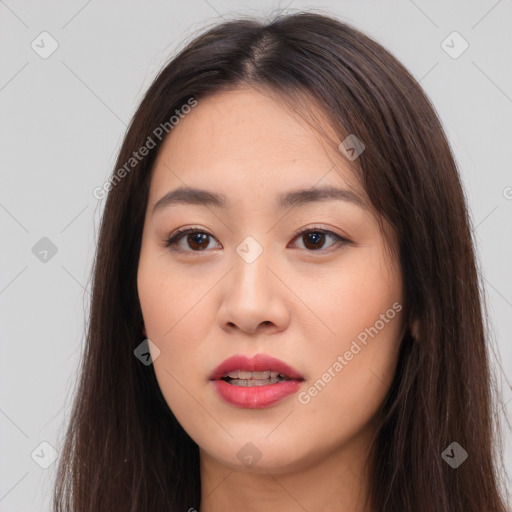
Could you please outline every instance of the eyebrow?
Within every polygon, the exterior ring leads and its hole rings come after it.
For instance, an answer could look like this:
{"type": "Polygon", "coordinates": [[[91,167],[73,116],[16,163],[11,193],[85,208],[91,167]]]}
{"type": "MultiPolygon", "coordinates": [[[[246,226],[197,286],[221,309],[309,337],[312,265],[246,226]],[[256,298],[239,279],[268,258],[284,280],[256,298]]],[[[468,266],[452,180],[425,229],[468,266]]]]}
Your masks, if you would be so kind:
{"type": "MultiPolygon", "coordinates": [[[[352,203],[362,208],[366,208],[365,203],[361,197],[351,190],[337,188],[330,186],[326,186],[307,189],[301,189],[283,193],[278,196],[277,205],[280,209],[303,205],[315,202],[334,200],[339,200],[352,203]]],[[[211,206],[224,209],[228,208],[228,202],[225,195],[198,188],[181,187],[166,194],[156,202],[153,208],[153,214],[169,206],[178,204],[211,206]]]]}

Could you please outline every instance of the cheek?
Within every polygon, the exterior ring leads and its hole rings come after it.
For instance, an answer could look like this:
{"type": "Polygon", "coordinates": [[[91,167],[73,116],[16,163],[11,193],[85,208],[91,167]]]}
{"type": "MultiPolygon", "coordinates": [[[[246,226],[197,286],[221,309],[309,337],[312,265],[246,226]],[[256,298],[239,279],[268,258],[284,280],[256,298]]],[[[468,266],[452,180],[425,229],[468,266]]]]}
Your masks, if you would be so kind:
{"type": "Polygon", "coordinates": [[[392,307],[395,302],[402,304],[402,280],[400,272],[396,265],[386,267],[380,244],[347,251],[346,256],[333,266],[312,277],[307,274],[297,280],[297,294],[307,298],[307,303],[316,320],[309,325],[317,332],[308,337],[318,350],[324,350],[329,353],[333,351],[348,350],[351,341],[359,335],[364,338],[365,329],[369,328],[391,309],[385,320],[392,318],[392,322],[385,321],[386,331],[390,331],[390,325],[399,329],[401,320],[396,318],[397,311],[392,307]]]}
{"type": "Polygon", "coordinates": [[[318,292],[309,296],[311,306],[322,320],[315,323],[309,335],[312,345],[309,349],[310,372],[308,386],[298,400],[308,412],[315,412],[315,423],[324,425],[326,429],[341,429],[347,432],[355,432],[371,419],[384,399],[394,376],[402,329],[403,315],[401,275],[397,267],[385,267],[380,249],[376,247],[353,253],[343,261],[343,266],[328,274],[336,277],[331,279],[323,278],[322,285],[317,288],[318,292]]]}
{"type": "Polygon", "coordinates": [[[147,337],[158,346],[160,353],[153,364],[158,383],[169,406],[179,419],[180,411],[188,410],[192,413],[194,401],[190,396],[198,396],[198,391],[206,376],[201,373],[201,378],[192,378],[200,365],[214,364],[207,361],[212,351],[206,346],[213,319],[211,306],[205,298],[213,283],[207,277],[180,273],[174,269],[169,269],[162,256],[152,257],[142,254],[140,260],[138,276],[138,291],[147,337]]]}
{"type": "MultiPolygon", "coordinates": [[[[399,331],[397,321],[395,325],[391,323],[373,337],[369,336],[366,345],[356,340],[356,344],[347,344],[337,353],[326,355],[322,369],[318,368],[317,378],[312,381],[299,398],[300,405],[303,409],[301,416],[312,419],[313,427],[322,432],[322,437],[331,441],[343,443],[371,427],[377,413],[387,394],[395,372],[397,359],[399,331]]],[[[397,315],[394,320],[400,320],[397,315]]]]}
{"type": "Polygon", "coordinates": [[[311,373],[305,388],[298,396],[298,415],[311,425],[309,429],[320,433],[317,443],[327,450],[334,444],[343,444],[362,433],[371,431],[375,416],[386,397],[395,373],[401,331],[402,315],[394,309],[389,303],[387,309],[378,308],[360,315],[356,318],[341,317],[337,325],[341,334],[333,344],[316,347],[310,353],[311,373]],[[379,318],[380,311],[388,312],[387,323],[379,318]]]}
{"type": "Polygon", "coordinates": [[[138,279],[138,293],[148,337],[158,344],[166,345],[172,340],[179,340],[184,342],[184,347],[189,346],[188,342],[200,336],[202,327],[206,326],[207,314],[205,308],[206,303],[204,299],[209,289],[212,285],[210,277],[197,273],[185,272],[168,264],[165,258],[165,254],[152,255],[143,253],[139,264],[138,279]],[[198,322],[198,317],[203,319],[198,322]]]}

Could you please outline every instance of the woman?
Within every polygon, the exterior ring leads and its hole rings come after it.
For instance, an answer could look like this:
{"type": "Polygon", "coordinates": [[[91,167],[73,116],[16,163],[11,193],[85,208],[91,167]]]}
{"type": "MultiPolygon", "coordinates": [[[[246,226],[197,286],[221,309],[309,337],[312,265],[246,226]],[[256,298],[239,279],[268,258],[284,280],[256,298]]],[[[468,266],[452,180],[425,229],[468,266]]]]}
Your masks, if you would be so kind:
{"type": "Polygon", "coordinates": [[[196,38],[162,70],[144,97],[127,132],[112,178],[100,193],[108,192],[96,259],[90,322],[79,387],[60,464],[54,499],[55,511],[266,510],[271,506],[283,510],[505,512],[494,436],[492,398],[479,283],[466,205],[454,159],[434,109],[415,80],[386,50],[357,30],[323,15],[303,13],[280,17],[265,25],[253,20],[229,21],[196,38]]]}

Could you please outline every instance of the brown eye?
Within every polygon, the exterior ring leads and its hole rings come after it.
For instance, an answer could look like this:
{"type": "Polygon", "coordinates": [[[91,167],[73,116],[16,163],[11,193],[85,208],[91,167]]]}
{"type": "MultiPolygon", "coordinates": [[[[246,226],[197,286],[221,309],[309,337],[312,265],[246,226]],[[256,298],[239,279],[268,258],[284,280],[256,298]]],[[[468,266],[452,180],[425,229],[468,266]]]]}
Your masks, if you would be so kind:
{"type": "Polygon", "coordinates": [[[344,245],[351,242],[348,240],[333,232],[327,230],[313,229],[309,229],[296,234],[298,239],[302,240],[305,249],[309,251],[319,251],[327,248],[323,245],[330,239],[335,241],[326,247],[328,248],[337,244],[344,245]]]}
{"type": "Polygon", "coordinates": [[[202,233],[196,232],[198,233],[188,234],[186,237],[186,242],[188,243],[189,247],[195,250],[202,250],[207,248],[209,244],[209,235],[202,233]]]}
{"type": "Polygon", "coordinates": [[[173,250],[185,252],[198,252],[205,251],[209,246],[213,236],[206,232],[193,228],[185,228],[187,229],[179,230],[166,241],[166,247],[170,247],[173,250]]]}
{"type": "Polygon", "coordinates": [[[324,243],[326,238],[325,234],[317,231],[313,232],[310,232],[303,235],[303,239],[307,248],[312,250],[321,249],[324,243]]]}
{"type": "MultiPolygon", "coordinates": [[[[215,247],[210,247],[211,242],[216,239],[210,234],[196,228],[187,228],[179,230],[166,241],[166,246],[175,251],[186,252],[204,252],[215,247]]],[[[295,239],[301,240],[306,251],[313,252],[319,252],[327,248],[327,249],[336,245],[346,245],[351,241],[331,231],[320,229],[304,230],[296,234],[295,239]],[[325,247],[325,243],[332,239],[332,243],[325,247]]]]}

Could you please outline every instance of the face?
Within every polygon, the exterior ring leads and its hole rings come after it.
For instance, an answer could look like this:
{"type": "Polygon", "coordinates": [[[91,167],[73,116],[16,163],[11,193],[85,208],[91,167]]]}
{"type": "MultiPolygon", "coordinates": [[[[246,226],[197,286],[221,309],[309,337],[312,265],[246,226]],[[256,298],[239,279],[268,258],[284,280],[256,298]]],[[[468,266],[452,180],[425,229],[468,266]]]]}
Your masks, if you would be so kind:
{"type": "Polygon", "coordinates": [[[248,88],[206,97],[176,125],[162,147],[153,170],[138,270],[138,290],[147,338],[152,341],[154,370],[166,402],[184,429],[200,447],[202,457],[233,468],[282,472],[296,470],[338,453],[358,457],[373,432],[375,416],[389,388],[395,370],[402,325],[402,281],[397,262],[388,253],[376,219],[367,206],[366,195],[349,168],[347,159],[324,142],[313,128],[274,99],[248,88]],[[169,194],[181,189],[200,189],[212,195],[169,194]]]}

